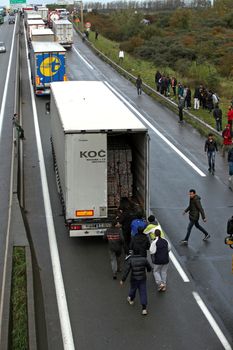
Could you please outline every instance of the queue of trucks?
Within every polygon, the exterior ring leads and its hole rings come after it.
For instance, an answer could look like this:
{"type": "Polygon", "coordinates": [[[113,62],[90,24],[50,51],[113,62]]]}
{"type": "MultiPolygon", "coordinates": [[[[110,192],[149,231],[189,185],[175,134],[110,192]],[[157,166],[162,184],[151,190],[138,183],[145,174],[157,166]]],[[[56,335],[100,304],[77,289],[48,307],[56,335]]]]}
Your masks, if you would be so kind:
{"type": "Polygon", "coordinates": [[[50,95],[50,86],[51,82],[62,81],[67,81],[66,68],[66,48],[71,48],[73,43],[73,28],[71,22],[66,19],[52,21],[52,29],[48,28],[42,16],[43,14],[48,16],[48,12],[42,7],[37,6],[37,11],[33,10],[24,9],[24,18],[29,50],[29,55],[31,71],[31,78],[34,89],[36,95],[50,95]]]}

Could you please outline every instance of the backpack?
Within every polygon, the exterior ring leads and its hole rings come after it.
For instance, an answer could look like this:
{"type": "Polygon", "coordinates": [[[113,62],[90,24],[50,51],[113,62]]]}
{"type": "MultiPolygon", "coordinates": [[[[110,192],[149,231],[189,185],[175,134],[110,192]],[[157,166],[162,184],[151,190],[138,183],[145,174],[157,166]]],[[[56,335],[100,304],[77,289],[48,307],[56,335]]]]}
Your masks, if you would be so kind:
{"type": "Polygon", "coordinates": [[[227,227],[227,234],[232,235],[233,235],[233,217],[232,217],[228,220],[227,227]]]}

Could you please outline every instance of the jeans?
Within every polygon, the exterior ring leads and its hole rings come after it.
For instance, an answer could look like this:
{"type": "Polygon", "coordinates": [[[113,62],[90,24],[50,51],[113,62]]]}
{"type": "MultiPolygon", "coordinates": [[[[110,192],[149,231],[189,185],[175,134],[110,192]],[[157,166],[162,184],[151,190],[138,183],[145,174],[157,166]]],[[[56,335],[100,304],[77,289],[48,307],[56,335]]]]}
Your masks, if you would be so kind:
{"type": "Polygon", "coordinates": [[[189,226],[188,224],[187,232],[186,236],[184,240],[187,241],[188,241],[189,237],[191,233],[191,231],[194,225],[195,225],[196,228],[200,230],[200,231],[204,233],[205,237],[206,235],[207,237],[208,233],[199,223],[197,219],[196,221],[190,219],[189,226]]]}
{"type": "Polygon", "coordinates": [[[166,285],[167,276],[168,264],[160,265],[154,264],[153,267],[153,273],[155,280],[155,281],[158,286],[162,284],[166,285]]]}
{"type": "Polygon", "coordinates": [[[138,95],[141,95],[142,91],[142,88],[141,87],[137,87],[137,91],[138,95]]]}
{"type": "Polygon", "coordinates": [[[216,119],[216,127],[217,131],[222,131],[222,119],[216,119]]]}
{"type": "Polygon", "coordinates": [[[207,155],[208,159],[209,170],[214,170],[215,168],[215,151],[207,151],[207,155]]]}
{"type": "Polygon", "coordinates": [[[141,280],[137,280],[133,279],[132,281],[131,279],[130,285],[129,296],[131,300],[134,300],[135,298],[137,289],[139,290],[140,300],[141,305],[144,307],[147,305],[147,294],[146,279],[141,280]]]}
{"type": "Polygon", "coordinates": [[[118,252],[113,251],[109,250],[110,259],[111,263],[112,271],[114,275],[120,270],[120,255],[122,255],[118,252]]]}

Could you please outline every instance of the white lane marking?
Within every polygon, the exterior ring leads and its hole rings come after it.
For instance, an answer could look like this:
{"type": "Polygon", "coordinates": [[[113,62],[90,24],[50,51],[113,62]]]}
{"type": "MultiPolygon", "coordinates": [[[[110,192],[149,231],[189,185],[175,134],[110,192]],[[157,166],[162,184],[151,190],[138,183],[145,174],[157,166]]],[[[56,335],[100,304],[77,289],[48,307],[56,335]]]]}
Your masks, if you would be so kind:
{"type": "Polygon", "coordinates": [[[174,145],[159,131],[135,108],[121,95],[106,81],[105,84],[127,105],[144,121],[144,123],[148,125],[162,140],[166,143],[188,164],[201,176],[203,177],[207,177],[206,176],[191,160],[187,157],[174,145]]]}
{"type": "Polygon", "coordinates": [[[86,65],[88,65],[89,68],[93,70],[94,69],[93,66],[88,63],[84,58],[77,50],[73,45],[73,48],[78,56],[81,58],[79,59],[82,59],[86,65]]]}
{"type": "Polygon", "coordinates": [[[11,46],[9,61],[5,82],[4,90],[3,95],[1,108],[0,115],[0,136],[1,138],[2,130],[3,120],[5,108],[6,103],[7,93],[9,81],[9,79],[11,68],[13,54],[13,50],[15,38],[15,33],[17,25],[17,19],[14,28],[13,34],[13,38],[11,46]]]}
{"type": "MultiPolygon", "coordinates": [[[[2,326],[3,322],[3,312],[5,297],[5,289],[6,281],[8,252],[9,248],[10,229],[11,215],[12,209],[13,177],[14,152],[14,147],[12,147],[11,163],[10,178],[10,189],[9,204],[8,217],[7,226],[6,239],[4,255],[3,269],[2,280],[1,292],[0,309],[0,323],[2,326]]],[[[0,136],[1,138],[2,130],[3,120],[5,108],[7,93],[9,81],[9,77],[11,68],[13,52],[13,50],[15,39],[15,32],[17,27],[17,23],[18,17],[17,17],[13,33],[13,38],[11,46],[10,56],[5,83],[3,96],[0,115],[0,136]]],[[[2,332],[2,328],[0,325],[0,339],[1,341],[2,332]]]]}
{"type": "Polygon", "coordinates": [[[208,309],[203,301],[197,292],[192,292],[193,295],[198,305],[202,311],[212,328],[215,333],[219,339],[223,346],[225,350],[232,350],[232,348],[228,341],[223,333],[215,320],[208,309]]]}
{"type": "MultiPolygon", "coordinates": [[[[27,60],[28,74],[29,80],[32,104],[33,114],[35,129],[36,139],[40,169],[45,211],[48,234],[49,243],[52,265],[57,301],[61,328],[64,350],[73,350],[75,349],[67,303],[66,296],[62,274],[56,237],[51,206],[46,172],[44,159],[39,127],[38,118],[34,94],[32,84],[30,84],[31,78],[31,71],[28,58],[27,60]]],[[[28,50],[26,45],[26,57],[28,57],[28,50]]],[[[24,31],[25,37],[25,44],[26,42],[26,35],[24,31]]]]}
{"type": "Polygon", "coordinates": [[[169,254],[171,260],[173,264],[183,280],[183,282],[190,282],[190,281],[187,275],[184,271],[179,262],[172,251],[170,251],[169,254]]]}

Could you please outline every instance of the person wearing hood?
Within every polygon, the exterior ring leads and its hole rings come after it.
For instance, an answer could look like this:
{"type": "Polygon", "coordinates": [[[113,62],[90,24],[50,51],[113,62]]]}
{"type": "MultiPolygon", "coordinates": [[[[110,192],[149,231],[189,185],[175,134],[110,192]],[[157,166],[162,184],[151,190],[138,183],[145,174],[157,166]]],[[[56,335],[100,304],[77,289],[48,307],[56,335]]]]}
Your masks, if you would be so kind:
{"type": "Polygon", "coordinates": [[[204,233],[204,236],[203,241],[207,241],[210,237],[210,234],[199,224],[199,220],[200,214],[204,222],[206,222],[206,218],[204,210],[202,207],[201,202],[201,198],[197,195],[195,190],[194,189],[190,189],[189,191],[189,195],[190,199],[189,206],[184,210],[183,215],[184,215],[189,212],[189,224],[187,229],[187,233],[185,237],[180,243],[182,245],[188,245],[188,241],[193,227],[194,226],[202,232],[204,233]]]}

